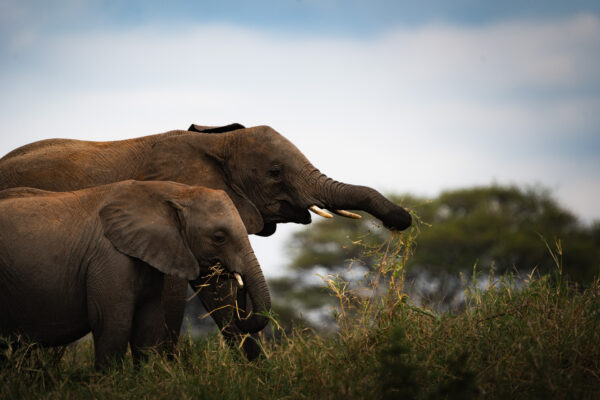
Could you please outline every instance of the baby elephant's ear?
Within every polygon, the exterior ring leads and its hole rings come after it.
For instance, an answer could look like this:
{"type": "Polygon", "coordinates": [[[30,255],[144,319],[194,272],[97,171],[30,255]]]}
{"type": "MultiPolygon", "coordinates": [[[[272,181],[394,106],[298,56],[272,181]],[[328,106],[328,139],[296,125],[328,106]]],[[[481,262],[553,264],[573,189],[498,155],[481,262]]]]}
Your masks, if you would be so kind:
{"type": "Polygon", "coordinates": [[[199,274],[199,265],[183,238],[175,203],[159,199],[147,193],[140,193],[136,191],[135,195],[128,193],[120,193],[100,210],[99,214],[105,235],[120,252],[139,259],[166,274],[173,275],[188,280],[196,279],[199,274]]]}

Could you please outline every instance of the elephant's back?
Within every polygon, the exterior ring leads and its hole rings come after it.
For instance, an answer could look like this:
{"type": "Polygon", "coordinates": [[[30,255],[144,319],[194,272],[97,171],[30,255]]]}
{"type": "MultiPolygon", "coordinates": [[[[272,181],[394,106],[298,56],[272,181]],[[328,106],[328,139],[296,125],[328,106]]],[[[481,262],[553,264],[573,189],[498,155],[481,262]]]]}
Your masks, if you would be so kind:
{"type": "Polygon", "coordinates": [[[0,190],[17,187],[29,187],[57,191],[74,190],[82,184],[77,178],[78,173],[85,172],[85,159],[93,160],[94,155],[102,151],[101,146],[96,142],[67,139],[48,139],[25,145],[12,151],[0,159],[0,190]]]}
{"type": "Polygon", "coordinates": [[[11,188],[3,190],[0,190],[0,201],[8,199],[21,198],[31,196],[45,196],[54,193],[49,191],[39,189],[27,187],[17,187],[15,188],[11,188]]]}
{"type": "Polygon", "coordinates": [[[155,143],[166,137],[184,134],[186,131],[173,131],[165,133],[124,140],[103,142],[68,139],[48,139],[26,145],[12,151],[0,159],[0,190],[12,187],[24,186],[56,191],[67,191],[81,189],[134,178],[140,165],[144,164],[145,158],[155,143]]]}
{"type": "Polygon", "coordinates": [[[42,247],[44,241],[57,242],[46,247],[51,250],[58,250],[65,245],[64,240],[68,237],[81,237],[85,228],[92,222],[93,214],[86,209],[77,195],[72,193],[59,193],[27,188],[12,188],[0,192],[0,238],[6,241],[5,245],[17,248],[22,247],[19,251],[27,251],[26,246],[42,247]]]}
{"type": "Polygon", "coordinates": [[[56,139],[47,139],[39,141],[24,145],[6,154],[4,157],[0,158],[0,162],[4,162],[6,160],[17,157],[43,149],[51,148],[55,146],[67,146],[78,140],[68,139],[54,138],[56,139]]]}
{"type": "Polygon", "coordinates": [[[188,131],[177,130],[167,132],[128,139],[111,141],[91,141],[74,139],[58,138],[54,138],[46,139],[27,144],[13,150],[0,158],[0,163],[16,157],[28,155],[33,156],[38,154],[42,155],[50,151],[59,151],[64,150],[74,152],[93,148],[104,149],[112,147],[120,147],[130,145],[151,145],[167,137],[183,135],[196,134],[188,131]]]}

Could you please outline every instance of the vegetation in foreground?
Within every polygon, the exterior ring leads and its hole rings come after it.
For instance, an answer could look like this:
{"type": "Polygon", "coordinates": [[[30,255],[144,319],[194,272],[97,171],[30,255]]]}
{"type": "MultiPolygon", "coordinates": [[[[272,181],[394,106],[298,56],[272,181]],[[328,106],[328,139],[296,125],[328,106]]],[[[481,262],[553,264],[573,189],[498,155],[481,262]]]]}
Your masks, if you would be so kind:
{"type": "Polygon", "coordinates": [[[108,372],[98,372],[93,369],[93,351],[91,341],[84,341],[64,349],[41,349],[32,345],[6,349],[0,372],[0,399],[40,398],[94,398],[127,399],[131,398],[226,399],[255,398],[259,399],[418,398],[597,398],[600,394],[600,281],[596,280],[586,288],[572,286],[561,277],[560,253],[551,252],[558,264],[555,273],[539,277],[526,276],[524,286],[515,285],[510,275],[491,280],[486,289],[478,289],[475,278],[466,288],[466,310],[456,314],[437,314],[432,310],[411,305],[404,291],[404,265],[410,254],[411,236],[394,236],[377,257],[377,270],[365,279],[363,287],[353,290],[337,276],[324,277],[326,284],[339,305],[336,311],[338,330],[334,335],[319,334],[312,329],[297,327],[289,331],[280,328],[275,316],[270,326],[274,334],[264,344],[264,357],[256,362],[248,362],[234,349],[228,348],[216,334],[198,341],[183,338],[174,359],[152,353],[146,362],[134,368],[129,358],[108,372]],[[385,290],[376,286],[386,281],[385,290]]]}

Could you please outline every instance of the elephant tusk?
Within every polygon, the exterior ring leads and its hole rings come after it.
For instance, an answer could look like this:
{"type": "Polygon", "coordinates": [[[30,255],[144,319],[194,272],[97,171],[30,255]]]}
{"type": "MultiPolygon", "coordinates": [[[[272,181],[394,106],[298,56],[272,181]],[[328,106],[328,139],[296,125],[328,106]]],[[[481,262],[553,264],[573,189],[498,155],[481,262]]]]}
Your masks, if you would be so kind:
{"type": "Polygon", "coordinates": [[[341,216],[354,219],[361,219],[362,217],[361,215],[344,210],[336,210],[333,212],[341,216]]]}
{"type": "Polygon", "coordinates": [[[236,278],[238,285],[240,289],[244,287],[244,284],[241,275],[235,271],[234,276],[236,278]]]}
{"type": "Polygon", "coordinates": [[[329,213],[315,205],[313,205],[309,207],[309,210],[325,218],[333,218],[333,216],[329,213]]]}

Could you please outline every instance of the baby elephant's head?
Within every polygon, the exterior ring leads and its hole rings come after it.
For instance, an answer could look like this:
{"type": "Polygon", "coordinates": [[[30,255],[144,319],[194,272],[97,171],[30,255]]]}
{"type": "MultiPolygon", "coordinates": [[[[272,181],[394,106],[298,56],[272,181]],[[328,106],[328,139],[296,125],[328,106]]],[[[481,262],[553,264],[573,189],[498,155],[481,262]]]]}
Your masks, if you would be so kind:
{"type": "Polygon", "coordinates": [[[236,324],[243,332],[256,332],[262,329],[269,320],[259,315],[270,309],[270,294],[260,266],[252,249],[245,226],[235,206],[225,192],[201,187],[191,187],[189,199],[173,203],[183,230],[183,236],[187,239],[189,247],[200,266],[200,281],[204,280],[214,285],[226,285],[231,282],[233,291],[230,297],[234,304],[226,305],[232,309],[236,324]],[[229,278],[229,282],[223,280],[229,278]]]}

